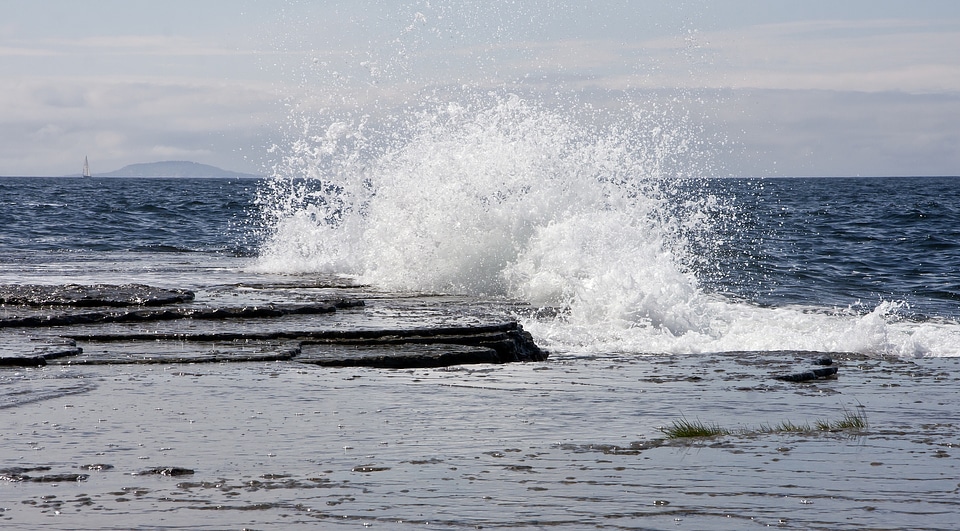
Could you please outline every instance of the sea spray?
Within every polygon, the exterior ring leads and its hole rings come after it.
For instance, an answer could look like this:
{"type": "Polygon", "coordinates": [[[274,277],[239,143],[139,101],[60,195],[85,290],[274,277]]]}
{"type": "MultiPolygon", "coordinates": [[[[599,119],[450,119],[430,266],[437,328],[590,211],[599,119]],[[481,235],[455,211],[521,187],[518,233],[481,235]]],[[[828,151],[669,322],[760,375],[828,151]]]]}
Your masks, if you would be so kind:
{"type": "Polygon", "coordinates": [[[903,305],[894,301],[846,308],[759,305],[702,283],[714,268],[752,267],[740,243],[730,248],[746,206],[737,204],[698,177],[705,155],[696,152],[696,127],[686,120],[637,110],[614,117],[560,110],[513,94],[493,93],[464,102],[429,105],[383,128],[362,115],[305,124],[259,196],[267,233],[256,268],[272,272],[346,274],[380,289],[398,292],[463,294],[514,299],[548,311],[550,318],[523,317],[525,327],[545,345],[561,351],[675,353],[784,349],[916,356],[956,352],[956,325],[931,323],[919,327],[900,318],[903,305]]]}
{"type": "Polygon", "coordinates": [[[956,323],[926,322],[919,326],[901,318],[898,302],[843,308],[758,303],[756,295],[776,290],[775,268],[765,267],[767,242],[777,238],[776,227],[751,242],[744,239],[754,203],[726,194],[725,186],[704,179],[718,174],[712,153],[726,140],[707,137],[700,116],[692,117],[696,94],[658,90],[607,91],[543,77],[494,80],[496,41],[468,49],[470,59],[448,71],[427,76],[420,42],[438,28],[465,30],[428,11],[412,13],[397,40],[348,54],[357,73],[322,58],[311,61],[308,70],[323,80],[311,97],[292,102],[289,136],[273,148],[274,172],[259,193],[263,245],[255,267],[263,272],[348,274],[383,290],[423,293],[450,293],[514,299],[547,310],[519,315],[538,341],[561,352],[665,353],[792,349],[906,355],[960,355],[956,323]],[[457,73],[473,69],[481,75],[470,84],[462,84],[457,73]]]}
{"type": "Polygon", "coordinates": [[[261,254],[260,267],[272,270],[353,274],[384,289],[516,297],[540,305],[571,307],[594,300],[596,291],[632,292],[637,300],[621,302],[613,317],[684,330],[698,326],[696,316],[665,316],[662,307],[686,304],[697,290],[697,279],[689,270],[685,237],[700,211],[689,199],[679,207],[670,201],[678,179],[688,179],[681,166],[691,147],[686,131],[665,131],[662,124],[640,112],[590,125],[512,94],[489,94],[482,102],[452,103],[416,113],[404,132],[361,157],[357,154],[373,145],[356,122],[349,127],[338,121],[316,135],[308,133],[294,145],[282,168],[294,176],[278,175],[262,193],[260,201],[272,231],[261,254]]]}

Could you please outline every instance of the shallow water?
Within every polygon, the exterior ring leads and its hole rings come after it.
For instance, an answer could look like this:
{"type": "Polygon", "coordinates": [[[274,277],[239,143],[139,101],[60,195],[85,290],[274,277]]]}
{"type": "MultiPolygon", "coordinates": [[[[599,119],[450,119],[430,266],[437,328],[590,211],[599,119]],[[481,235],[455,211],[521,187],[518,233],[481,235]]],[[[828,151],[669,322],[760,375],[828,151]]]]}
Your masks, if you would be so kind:
{"type": "Polygon", "coordinates": [[[208,365],[53,367],[2,372],[3,380],[29,379],[47,399],[4,408],[0,456],[3,467],[51,467],[42,474],[85,473],[90,477],[80,482],[3,482],[0,519],[24,527],[98,529],[187,527],[204,529],[339,526],[389,529],[558,528],[739,529],[768,526],[803,529],[920,528],[951,529],[959,509],[957,469],[960,418],[953,405],[960,368],[956,359],[890,360],[838,357],[840,377],[801,385],[776,381],[770,376],[810,365],[811,353],[741,354],[696,357],[556,357],[542,363],[413,370],[329,369],[288,362],[208,365]],[[752,434],[764,424],[829,422],[861,408],[870,425],[863,431],[752,434]],[[684,417],[735,429],[735,435],[689,442],[663,441],[659,428],[684,417]],[[154,466],[193,469],[187,476],[135,475],[154,466]],[[107,470],[80,470],[90,464],[111,465],[107,470]]]}
{"type": "MultiPolygon", "coordinates": [[[[960,418],[955,406],[960,359],[830,354],[839,366],[838,378],[798,384],[779,381],[772,376],[806,370],[823,354],[775,351],[665,355],[557,350],[546,362],[408,370],[324,368],[294,361],[242,363],[87,366],[0,369],[0,470],[40,480],[0,481],[0,522],[23,528],[119,529],[134,528],[245,528],[368,527],[384,529],[583,529],[739,529],[771,526],[800,529],[951,529],[958,511],[960,418]],[[764,425],[840,420],[848,411],[864,412],[870,427],[860,432],[757,433],[764,425]],[[735,434],[713,439],[667,442],[659,429],[683,418],[721,425],[735,434]],[[192,470],[192,474],[173,476],[137,473],[168,466],[192,470]],[[82,481],[63,479],[85,473],[82,481]]],[[[115,279],[196,290],[194,305],[307,301],[339,295],[367,300],[365,307],[328,316],[301,316],[297,327],[413,326],[425,322],[472,324],[524,309],[511,302],[460,296],[425,297],[325,284],[321,278],[246,272],[242,258],[181,253],[159,255],[71,253],[49,262],[24,260],[0,272],[4,281],[98,283],[115,279]]],[[[183,332],[196,324],[172,321],[155,326],[183,332]]],[[[116,332],[132,332],[142,325],[116,325],[116,332]]]]}

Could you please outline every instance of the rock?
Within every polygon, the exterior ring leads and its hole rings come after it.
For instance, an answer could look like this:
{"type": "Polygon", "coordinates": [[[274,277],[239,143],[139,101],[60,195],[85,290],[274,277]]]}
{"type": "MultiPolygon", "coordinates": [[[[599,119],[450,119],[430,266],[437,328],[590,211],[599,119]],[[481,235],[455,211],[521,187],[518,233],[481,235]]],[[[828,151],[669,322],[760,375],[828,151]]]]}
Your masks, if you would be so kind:
{"type": "Polygon", "coordinates": [[[118,365],[141,364],[206,363],[287,361],[295,358],[300,352],[300,342],[279,340],[266,341],[252,340],[240,340],[221,342],[196,342],[186,343],[182,340],[170,341],[142,341],[138,340],[122,341],[113,340],[103,344],[90,344],[83,354],[72,357],[48,361],[54,365],[118,365]]]}
{"type": "Polygon", "coordinates": [[[56,483],[84,481],[89,478],[88,474],[65,473],[55,474],[28,475],[27,472],[45,472],[50,470],[51,468],[47,466],[41,466],[32,468],[14,467],[0,469],[0,480],[12,482],[56,483]]]}
{"type": "Polygon", "coordinates": [[[30,367],[45,366],[47,363],[46,359],[41,356],[2,356],[0,359],[0,367],[30,367]]]}
{"type": "Polygon", "coordinates": [[[534,342],[531,335],[515,321],[498,325],[408,330],[354,331],[338,334],[327,333],[304,340],[299,361],[328,366],[362,366],[388,368],[407,368],[438,367],[465,364],[522,362],[547,360],[548,353],[540,349],[534,342]]]}
{"type": "Polygon", "coordinates": [[[86,285],[68,284],[66,285],[0,285],[0,304],[31,306],[37,307],[42,306],[104,307],[119,306],[156,306],[193,301],[194,293],[187,290],[175,289],[171,290],[139,284],[112,285],[106,284],[86,285]]]}
{"type": "Polygon", "coordinates": [[[828,368],[817,369],[785,375],[775,376],[774,378],[781,381],[798,382],[808,381],[835,376],[838,372],[838,367],[826,367],[828,368]]]}
{"type": "MultiPolygon", "coordinates": [[[[399,328],[343,327],[343,319],[324,320],[313,316],[336,314],[339,310],[365,308],[363,300],[340,298],[317,300],[302,291],[292,298],[279,292],[287,288],[282,285],[264,288],[290,302],[284,304],[262,303],[263,297],[219,298],[240,305],[196,305],[193,292],[183,289],[163,289],[140,284],[98,285],[0,285],[0,302],[4,307],[0,327],[14,330],[0,338],[0,366],[151,364],[291,361],[330,366],[360,366],[390,368],[436,367],[465,364],[543,361],[549,356],[536,345],[531,335],[513,321],[459,326],[429,326],[430,312],[417,315],[415,306],[403,306],[413,312],[407,319],[392,317],[388,322],[399,328]],[[25,333],[38,334],[40,338],[26,337],[25,333]],[[187,323],[163,323],[181,320],[187,323]]],[[[317,290],[317,286],[307,285],[296,289],[317,290]]]]}
{"type": "Polygon", "coordinates": [[[158,475],[175,477],[179,476],[192,475],[196,472],[194,470],[180,467],[156,467],[144,470],[143,470],[132,475],[158,475]]]}
{"type": "Polygon", "coordinates": [[[294,315],[333,313],[340,308],[362,306],[362,301],[349,301],[341,300],[308,305],[276,306],[267,304],[263,306],[210,308],[182,307],[148,310],[107,311],[79,313],[69,313],[0,318],[0,327],[32,328],[89,324],[124,323],[163,321],[182,319],[197,319],[210,320],[233,319],[272,318],[294,315]]]}
{"type": "Polygon", "coordinates": [[[322,344],[313,344],[303,347],[304,353],[298,361],[315,365],[336,367],[359,366],[377,368],[431,368],[467,364],[490,363],[502,363],[495,349],[466,345],[426,345],[422,344],[400,345],[365,345],[353,346],[322,344]]]}
{"type": "Polygon", "coordinates": [[[497,325],[444,328],[423,328],[414,330],[280,331],[269,333],[212,333],[164,335],[156,334],[120,334],[92,335],[77,338],[86,347],[81,355],[48,361],[60,365],[83,365],[292,361],[324,366],[361,366],[383,368],[414,368],[437,367],[466,364],[543,361],[549,356],[533,342],[533,338],[514,321],[497,325]]]}

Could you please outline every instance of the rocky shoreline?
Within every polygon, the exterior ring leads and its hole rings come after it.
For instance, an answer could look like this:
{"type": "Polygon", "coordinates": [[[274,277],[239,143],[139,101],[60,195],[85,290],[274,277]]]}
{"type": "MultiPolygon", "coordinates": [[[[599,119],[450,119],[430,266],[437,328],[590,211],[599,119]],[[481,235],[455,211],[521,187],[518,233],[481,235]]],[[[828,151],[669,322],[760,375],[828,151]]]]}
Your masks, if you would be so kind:
{"type": "Polygon", "coordinates": [[[436,325],[424,321],[415,326],[366,329],[340,329],[317,326],[316,320],[343,310],[364,308],[364,300],[344,298],[316,301],[255,304],[238,306],[199,301],[191,290],[167,289],[139,284],[69,285],[0,285],[0,328],[11,331],[0,343],[0,366],[84,365],[290,361],[325,366],[360,366],[384,368],[420,368],[470,364],[544,361],[548,355],[516,321],[497,321],[464,326],[436,325]],[[162,330],[156,325],[176,321],[187,322],[186,328],[162,330]],[[291,317],[317,316],[309,328],[303,329],[303,321],[291,317]]]}

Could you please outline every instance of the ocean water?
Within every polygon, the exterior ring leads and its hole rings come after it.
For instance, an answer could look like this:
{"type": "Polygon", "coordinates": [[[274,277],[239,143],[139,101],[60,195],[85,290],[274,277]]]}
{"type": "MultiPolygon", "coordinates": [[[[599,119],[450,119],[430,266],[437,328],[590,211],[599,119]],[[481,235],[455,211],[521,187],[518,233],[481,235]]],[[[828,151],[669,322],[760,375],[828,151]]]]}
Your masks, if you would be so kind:
{"type": "MultiPolygon", "coordinates": [[[[699,122],[697,94],[579,92],[547,77],[502,88],[495,52],[511,32],[489,31],[478,12],[494,10],[524,39],[536,34],[540,16],[535,5],[416,3],[383,24],[402,22],[390,38],[364,36],[343,57],[364,58],[337,71],[325,57],[309,57],[307,66],[280,65],[300,80],[285,138],[263,150],[269,177],[261,180],[0,177],[0,284],[137,283],[196,291],[195,307],[301,303],[344,295],[365,299],[366,306],[328,316],[298,315],[281,324],[265,319],[94,324],[94,332],[146,335],[222,331],[406,327],[517,319],[551,355],[546,362],[399,370],[319,367],[295,361],[191,362],[175,357],[248,347],[173,340],[112,342],[80,325],[66,331],[86,352],[119,358],[167,355],[170,363],[82,365],[68,356],[46,366],[0,369],[0,478],[0,522],[20,528],[163,529],[370,527],[381,529],[737,529],[771,527],[806,529],[955,528],[960,335],[960,177],[730,178],[718,162],[729,140],[711,137],[699,122]],[[439,36],[456,48],[478,30],[483,36],[460,66],[483,79],[474,86],[450,85],[432,63],[439,36]],[[670,442],[661,430],[680,418],[731,428],[725,437],[670,442]],[[837,377],[796,384],[771,377],[804,369],[826,354],[835,361],[837,377]],[[854,411],[870,424],[859,430],[778,430],[769,427],[839,420],[854,411]],[[391,84],[425,88],[393,108],[391,84]],[[178,478],[142,471],[156,467],[194,471],[178,478]]],[[[58,327],[0,327],[0,351],[17,356],[57,339],[58,327]]],[[[291,7],[269,40],[280,50],[316,30],[291,7]]],[[[49,310],[0,305],[2,317],[49,310]]],[[[677,60],[696,62],[688,45],[677,60]]]]}
{"type": "MultiPolygon", "coordinates": [[[[958,178],[711,178],[683,127],[580,125],[566,116],[509,96],[476,108],[451,105],[415,115],[403,134],[385,137],[335,121],[293,143],[267,180],[0,177],[0,284],[144,284],[195,291],[195,308],[301,303],[344,296],[363,299],[365,306],[327,316],[297,315],[284,322],[227,318],[0,329],[3,354],[21,356],[67,335],[87,354],[125,360],[159,356],[163,363],[85,365],[68,356],[41,367],[6,367],[0,377],[0,522],[24,528],[169,529],[372,527],[387,529],[738,529],[773,526],[812,529],[915,528],[952,530],[957,510],[955,454],[960,422],[955,404],[960,346],[958,178]],[[108,336],[276,330],[280,327],[332,330],[476,324],[515,318],[551,356],[544,362],[400,370],[320,367],[297,361],[198,362],[207,354],[277,348],[268,344],[107,340],[108,336]],[[688,441],[666,439],[662,430],[678,419],[695,419],[731,430],[728,436],[688,441]],[[771,376],[806,371],[821,357],[831,357],[838,376],[804,383],[783,382],[771,376]],[[868,420],[864,428],[780,430],[776,426],[836,422],[853,412],[868,420]],[[188,470],[176,477],[154,471],[188,470]]],[[[2,305],[2,317],[57,310],[2,305]]]]}
{"type": "Polygon", "coordinates": [[[0,178],[0,279],[6,283],[31,282],[56,283],[90,270],[90,281],[107,281],[116,263],[135,263],[161,285],[201,284],[214,266],[227,283],[231,274],[312,276],[338,274],[392,293],[449,294],[523,303],[515,315],[541,344],[564,353],[693,354],[709,352],[799,350],[906,356],[960,356],[960,178],[929,178],[653,179],[606,171],[602,164],[584,169],[566,153],[544,163],[542,149],[505,143],[508,154],[481,143],[446,137],[440,146],[415,145],[377,167],[355,191],[327,180],[278,178],[265,180],[0,178]]]}

